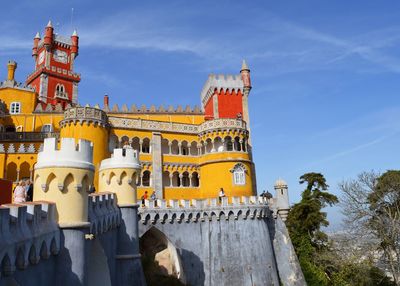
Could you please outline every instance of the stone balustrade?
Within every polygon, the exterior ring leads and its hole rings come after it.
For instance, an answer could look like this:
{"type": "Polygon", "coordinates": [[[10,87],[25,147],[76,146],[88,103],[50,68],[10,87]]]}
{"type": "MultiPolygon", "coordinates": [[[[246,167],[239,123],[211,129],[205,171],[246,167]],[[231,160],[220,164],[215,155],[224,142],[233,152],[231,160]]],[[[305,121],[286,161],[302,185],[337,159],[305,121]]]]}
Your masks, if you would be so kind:
{"type": "Polygon", "coordinates": [[[101,193],[96,193],[89,195],[88,213],[90,225],[90,232],[95,235],[99,234],[104,233],[119,226],[121,222],[121,218],[120,211],[116,203],[115,198],[115,194],[110,192],[105,192],[101,193]]]}
{"type": "Polygon", "coordinates": [[[218,220],[223,219],[252,219],[260,219],[269,216],[271,213],[267,200],[261,197],[254,196],[244,197],[232,197],[230,203],[228,197],[222,198],[221,203],[218,198],[183,200],[161,200],[159,199],[155,201],[145,200],[144,204],[139,209],[139,216],[142,224],[152,224],[170,222],[194,222],[210,220],[214,219],[218,220]]]}
{"type": "Polygon", "coordinates": [[[48,259],[52,255],[58,254],[60,247],[60,232],[55,217],[55,204],[51,202],[38,201],[21,204],[10,204],[0,206],[0,248],[1,276],[10,276],[17,270],[25,270],[28,266],[37,264],[42,260],[48,259]]]}

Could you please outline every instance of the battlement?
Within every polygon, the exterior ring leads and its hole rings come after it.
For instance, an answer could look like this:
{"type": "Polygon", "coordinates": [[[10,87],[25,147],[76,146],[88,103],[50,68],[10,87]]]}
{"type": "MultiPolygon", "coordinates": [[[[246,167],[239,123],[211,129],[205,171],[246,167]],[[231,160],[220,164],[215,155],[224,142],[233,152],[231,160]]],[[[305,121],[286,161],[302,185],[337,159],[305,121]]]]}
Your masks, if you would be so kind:
{"type": "Polygon", "coordinates": [[[128,148],[127,149],[123,149],[119,148],[121,149],[114,149],[113,153],[111,158],[105,159],[101,162],[100,169],[100,171],[106,169],[120,168],[141,169],[141,166],[139,161],[138,156],[137,150],[132,149],[128,148]]]}
{"type": "Polygon", "coordinates": [[[119,226],[121,222],[121,217],[119,209],[116,204],[115,197],[114,193],[105,192],[103,193],[98,193],[89,195],[88,213],[90,225],[90,233],[95,235],[103,233],[115,228],[119,226]]]}
{"type": "Polygon", "coordinates": [[[57,149],[57,138],[47,138],[44,140],[43,151],[39,152],[38,155],[37,164],[35,165],[35,169],[39,169],[51,167],[70,167],[77,168],[94,170],[94,165],[92,164],[93,158],[93,146],[91,142],[80,138],[77,145],[74,138],[62,138],[60,143],[60,147],[61,148],[57,149]]]}
{"type": "Polygon", "coordinates": [[[164,114],[166,113],[185,114],[202,115],[203,113],[198,106],[190,107],[188,104],[184,109],[180,104],[175,108],[171,105],[166,108],[162,105],[157,108],[154,104],[149,107],[142,104],[140,108],[134,104],[129,108],[125,103],[121,108],[116,104],[110,109],[109,105],[104,106],[103,110],[111,114],[116,113],[120,113],[127,114],[125,113],[136,114],[142,114],[151,113],[160,114],[158,113],[164,114]]]}
{"type": "Polygon", "coordinates": [[[0,244],[0,261],[2,261],[1,276],[10,276],[17,269],[21,270],[25,269],[30,265],[38,264],[42,260],[48,259],[52,255],[58,254],[60,247],[60,231],[55,220],[55,204],[51,202],[39,201],[30,203],[2,205],[0,208],[0,235],[1,239],[0,244]]]}
{"type": "Polygon", "coordinates": [[[202,222],[214,219],[219,220],[223,218],[227,220],[234,219],[261,219],[270,216],[272,213],[268,205],[268,201],[261,197],[254,196],[244,197],[231,197],[231,204],[226,196],[219,205],[217,198],[184,200],[164,200],[150,201],[146,200],[144,206],[139,207],[139,214],[142,224],[149,224],[164,223],[167,221],[171,223],[175,222],[179,223],[183,221],[188,222],[202,222]]]}
{"type": "Polygon", "coordinates": [[[96,124],[106,127],[108,127],[108,119],[106,113],[102,110],[98,108],[94,107],[87,106],[83,107],[79,106],[68,108],[64,113],[64,119],[60,123],[60,127],[64,126],[69,123],[74,123],[79,122],[81,125],[84,122],[96,124]]]}
{"type": "Polygon", "coordinates": [[[243,81],[240,75],[220,75],[210,74],[205,84],[204,85],[200,95],[203,108],[206,104],[216,89],[218,90],[222,89],[231,91],[234,90],[237,92],[240,90],[242,91],[244,86],[243,85],[243,81]]]}

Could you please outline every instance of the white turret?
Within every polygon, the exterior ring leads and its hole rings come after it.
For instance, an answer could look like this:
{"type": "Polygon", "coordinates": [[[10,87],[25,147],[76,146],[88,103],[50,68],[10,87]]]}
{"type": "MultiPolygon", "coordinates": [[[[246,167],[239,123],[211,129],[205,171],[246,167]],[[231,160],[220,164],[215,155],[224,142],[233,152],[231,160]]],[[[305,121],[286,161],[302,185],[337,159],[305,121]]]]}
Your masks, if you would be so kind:
{"type": "Polygon", "coordinates": [[[115,192],[117,197],[117,202],[119,206],[136,205],[136,181],[137,173],[140,172],[141,167],[136,150],[129,148],[123,149],[115,149],[111,158],[103,160],[101,163],[99,173],[99,192],[115,192]]]}
{"type": "Polygon", "coordinates": [[[275,191],[275,197],[276,201],[275,202],[276,204],[277,214],[280,215],[283,221],[286,221],[290,208],[288,194],[288,188],[287,184],[284,180],[280,179],[278,179],[275,183],[274,187],[275,191]]]}

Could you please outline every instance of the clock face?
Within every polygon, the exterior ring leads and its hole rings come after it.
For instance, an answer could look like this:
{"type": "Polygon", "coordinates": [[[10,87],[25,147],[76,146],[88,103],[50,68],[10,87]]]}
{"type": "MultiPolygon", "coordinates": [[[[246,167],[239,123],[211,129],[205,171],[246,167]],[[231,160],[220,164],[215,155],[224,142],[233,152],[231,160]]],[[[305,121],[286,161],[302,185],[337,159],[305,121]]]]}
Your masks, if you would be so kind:
{"type": "Polygon", "coordinates": [[[38,63],[39,64],[41,64],[44,60],[45,52],[43,51],[39,54],[38,63]]]}
{"type": "Polygon", "coordinates": [[[67,53],[64,51],[59,50],[55,50],[53,54],[53,57],[55,61],[63,63],[67,63],[68,57],[67,53]]]}

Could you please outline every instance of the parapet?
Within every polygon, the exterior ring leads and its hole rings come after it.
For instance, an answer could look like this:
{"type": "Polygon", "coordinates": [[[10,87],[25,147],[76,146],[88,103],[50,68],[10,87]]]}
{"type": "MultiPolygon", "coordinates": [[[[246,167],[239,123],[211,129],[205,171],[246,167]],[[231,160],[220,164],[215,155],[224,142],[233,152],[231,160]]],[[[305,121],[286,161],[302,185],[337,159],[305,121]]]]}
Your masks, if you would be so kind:
{"type": "Polygon", "coordinates": [[[64,119],[60,122],[60,126],[62,127],[69,123],[74,123],[78,122],[82,124],[85,122],[90,123],[97,124],[104,127],[108,127],[108,119],[106,114],[107,113],[100,109],[87,106],[84,107],[78,106],[67,109],[64,113],[64,119]]]}
{"type": "Polygon", "coordinates": [[[272,214],[268,204],[268,201],[261,197],[252,196],[248,197],[232,197],[230,204],[227,197],[223,198],[220,205],[217,198],[205,199],[179,200],[157,200],[157,204],[155,201],[145,201],[145,205],[139,208],[139,216],[143,224],[149,224],[164,223],[167,221],[171,223],[175,222],[179,223],[183,222],[202,222],[215,219],[219,220],[223,219],[228,220],[232,219],[236,220],[241,219],[260,219],[268,217],[272,214]]]}
{"type": "Polygon", "coordinates": [[[219,90],[221,89],[228,90],[233,91],[231,90],[239,91],[239,90],[243,91],[244,84],[242,79],[240,75],[218,75],[210,74],[201,92],[201,98],[202,106],[204,107],[214,92],[215,89],[219,90]]]}
{"type": "Polygon", "coordinates": [[[115,199],[115,193],[103,192],[105,193],[98,193],[89,195],[88,213],[90,225],[90,233],[95,235],[103,233],[115,228],[119,226],[121,222],[121,218],[119,209],[116,204],[115,199]]]}
{"type": "Polygon", "coordinates": [[[129,148],[124,149],[118,148],[120,149],[114,149],[113,153],[111,158],[105,159],[101,162],[100,168],[99,170],[101,171],[107,169],[122,168],[137,169],[141,169],[141,166],[138,157],[137,151],[133,149],[129,148]]]}
{"type": "Polygon", "coordinates": [[[154,104],[149,107],[143,104],[138,108],[134,103],[128,110],[128,107],[125,103],[121,108],[116,104],[110,109],[109,105],[104,106],[103,110],[108,113],[113,114],[119,114],[117,113],[127,114],[172,114],[170,113],[177,114],[203,115],[203,113],[198,106],[191,107],[188,105],[184,108],[179,104],[175,109],[171,104],[166,108],[162,105],[157,108],[154,104]]]}
{"type": "Polygon", "coordinates": [[[89,169],[94,171],[94,165],[92,164],[93,158],[93,144],[89,141],[81,139],[80,138],[77,145],[74,138],[62,138],[60,143],[60,147],[61,148],[57,149],[57,138],[46,138],[44,141],[43,151],[39,152],[37,162],[34,169],[39,169],[53,167],[65,167],[74,168],[89,169]]]}
{"type": "Polygon", "coordinates": [[[38,264],[43,259],[47,259],[52,255],[58,254],[60,247],[60,231],[54,217],[55,208],[55,204],[51,202],[39,201],[30,203],[2,205],[0,208],[0,261],[2,261],[1,276],[11,276],[16,269],[21,270],[25,269],[30,265],[38,264]]]}

